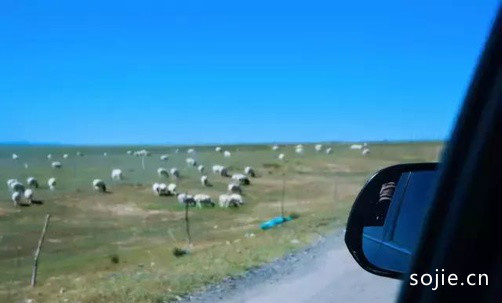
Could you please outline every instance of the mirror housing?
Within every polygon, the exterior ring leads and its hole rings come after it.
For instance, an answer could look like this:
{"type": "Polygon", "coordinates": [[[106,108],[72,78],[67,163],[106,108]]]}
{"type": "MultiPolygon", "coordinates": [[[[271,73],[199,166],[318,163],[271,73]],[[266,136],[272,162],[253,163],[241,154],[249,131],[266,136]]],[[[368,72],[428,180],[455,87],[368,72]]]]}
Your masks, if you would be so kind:
{"type": "Polygon", "coordinates": [[[419,239],[424,220],[430,207],[431,200],[437,181],[437,163],[413,163],[395,165],[383,169],[374,174],[362,188],[354,203],[348,219],[345,237],[346,244],[353,257],[362,268],[374,274],[394,278],[401,278],[409,267],[414,251],[419,239]]]}

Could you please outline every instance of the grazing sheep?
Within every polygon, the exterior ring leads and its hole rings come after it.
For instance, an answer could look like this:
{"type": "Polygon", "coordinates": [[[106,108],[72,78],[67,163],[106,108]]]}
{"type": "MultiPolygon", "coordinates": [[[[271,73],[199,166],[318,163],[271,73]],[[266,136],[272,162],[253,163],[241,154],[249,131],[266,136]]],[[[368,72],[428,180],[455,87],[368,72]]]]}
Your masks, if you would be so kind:
{"type": "Polygon", "coordinates": [[[94,190],[98,191],[103,193],[106,192],[106,186],[104,181],[100,179],[94,179],[92,183],[94,188],[94,190]]]}
{"type": "Polygon", "coordinates": [[[151,152],[148,151],[144,149],[142,150],[136,151],[132,154],[139,157],[140,156],[142,157],[151,156],[151,152]]]}
{"type": "Polygon", "coordinates": [[[363,146],[360,144],[352,144],[350,147],[350,149],[359,150],[361,150],[363,146]]]}
{"type": "Polygon", "coordinates": [[[211,184],[210,184],[207,176],[206,175],[202,175],[204,176],[201,176],[200,181],[203,186],[211,186],[211,184]]]}
{"type": "Polygon", "coordinates": [[[47,157],[47,159],[50,159],[48,160],[52,159],[52,154],[48,154],[47,157]]]}
{"type": "Polygon", "coordinates": [[[120,181],[123,180],[123,173],[121,169],[113,169],[111,173],[111,178],[116,181],[120,181]]]}
{"type": "Polygon", "coordinates": [[[221,165],[213,165],[212,170],[214,174],[217,174],[224,177],[228,177],[229,176],[227,168],[221,165]]]}
{"type": "Polygon", "coordinates": [[[31,187],[38,188],[39,186],[39,184],[37,180],[33,177],[29,177],[28,179],[27,177],[27,185],[31,187]]]}
{"type": "Polygon", "coordinates": [[[26,201],[25,205],[30,205],[32,204],[33,196],[33,190],[31,189],[26,189],[24,192],[24,197],[26,201]]]}
{"type": "Polygon", "coordinates": [[[67,154],[63,154],[63,158],[66,159],[70,156],[67,154]]]}
{"type": "Polygon", "coordinates": [[[28,167],[28,163],[24,163],[24,168],[27,169],[28,169],[29,165],[28,167]]]}
{"type": "Polygon", "coordinates": [[[192,148],[191,148],[187,150],[187,153],[190,154],[194,154],[195,152],[196,151],[192,148]]]}
{"type": "Polygon", "coordinates": [[[241,195],[235,193],[230,195],[230,205],[239,206],[244,204],[244,201],[241,195]]]}
{"type": "Polygon", "coordinates": [[[56,178],[52,177],[53,178],[49,178],[47,182],[48,185],[50,190],[55,190],[56,184],[56,178]]]}
{"type": "Polygon", "coordinates": [[[278,159],[281,160],[285,160],[285,155],[282,153],[278,155],[278,159]]]}
{"type": "Polygon", "coordinates": [[[272,148],[272,150],[277,151],[279,148],[279,146],[277,145],[273,145],[272,148]]]}
{"type": "Polygon", "coordinates": [[[12,159],[15,160],[16,160],[20,157],[16,154],[14,152],[12,155],[12,159]]]}
{"type": "Polygon", "coordinates": [[[218,145],[215,149],[216,152],[222,152],[222,148],[219,146],[218,145]]]}
{"type": "Polygon", "coordinates": [[[160,160],[164,161],[168,161],[169,159],[169,155],[165,154],[164,154],[160,156],[160,160]]]}
{"type": "Polygon", "coordinates": [[[254,178],[255,176],[256,178],[256,176],[255,172],[253,168],[249,166],[247,166],[246,168],[245,166],[244,173],[247,175],[254,178]]]}
{"type": "Polygon", "coordinates": [[[173,183],[170,183],[167,188],[168,190],[168,194],[171,195],[176,195],[177,191],[176,193],[177,185],[173,183]]]}
{"type": "Polygon", "coordinates": [[[331,154],[332,152],[332,148],[330,147],[328,147],[325,152],[327,154],[331,154]]]}
{"type": "Polygon", "coordinates": [[[231,157],[231,152],[227,150],[225,150],[224,153],[224,157],[229,158],[227,157],[231,157]]]}
{"type": "Polygon", "coordinates": [[[206,194],[196,194],[193,198],[199,208],[202,208],[202,206],[208,206],[214,207],[215,205],[215,204],[210,196],[206,194]]]}
{"type": "Polygon", "coordinates": [[[15,206],[19,205],[22,197],[22,194],[21,193],[16,191],[17,192],[12,193],[11,198],[15,206]]]}
{"type": "Polygon", "coordinates": [[[198,170],[201,174],[204,173],[205,168],[204,165],[199,165],[197,168],[198,170]]]}
{"type": "Polygon", "coordinates": [[[81,157],[85,156],[84,155],[82,152],[78,151],[76,153],[77,156],[81,157]]]}
{"type": "Polygon", "coordinates": [[[223,194],[219,196],[219,198],[218,203],[220,207],[222,207],[226,208],[232,206],[237,207],[243,204],[244,202],[241,195],[237,194],[233,194],[229,195],[227,194],[223,194]]]}
{"type": "Polygon", "coordinates": [[[133,154],[133,151],[132,150],[128,150],[127,149],[126,154],[131,155],[133,154]]]}
{"type": "Polygon", "coordinates": [[[180,176],[179,170],[177,168],[173,167],[172,169],[171,167],[170,174],[176,178],[179,178],[180,176]]]}
{"type": "Polygon", "coordinates": [[[51,163],[52,168],[56,169],[60,169],[62,166],[61,162],[57,161],[55,161],[51,163]]]}
{"type": "Polygon", "coordinates": [[[105,151],[103,154],[104,157],[107,157],[108,155],[107,151],[106,153],[105,151]]]}
{"type": "Polygon", "coordinates": [[[362,151],[362,155],[366,155],[370,153],[370,149],[368,148],[364,148],[362,151]]]}
{"type": "Polygon", "coordinates": [[[249,185],[250,183],[250,181],[248,177],[242,174],[236,174],[232,175],[232,180],[237,181],[242,185],[249,185]]]}
{"type": "Polygon", "coordinates": [[[192,158],[187,158],[186,161],[187,165],[192,166],[196,166],[197,164],[196,160],[195,160],[192,158]]]}
{"type": "Polygon", "coordinates": [[[196,202],[193,196],[185,193],[179,193],[181,194],[177,194],[177,199],[179,203],[184,205],[186,204],[190,206],[195,206],[196,204],[196,202]]]}
{"type": "Polygon", "coordinates": [[[229,192],[236,193],[242,193],[242,190],[240,185],[235,183],[231,183],[229,184],[228,184],[227,188],[229,192]]]}
{"type": "Polygon", "coordinates": [[[297,145],[295,149],[295,152],[298,154],[303,154],[304,152],[303,146],[301,145],[297,145]]]}
{"type": "Polygon", "coordinates": [[[164,177],[168,178],[169,176],[169,174],[166,168],[158,168],[157,171],[158,175],[160,178],[164,177]]]}
{"type": "Polygon", "coordinates": [[[315,147],[314,147],[317,152],[320,152],[321,151],[323,146],[321,145],[323,144],[316,144],[315,147]]]}

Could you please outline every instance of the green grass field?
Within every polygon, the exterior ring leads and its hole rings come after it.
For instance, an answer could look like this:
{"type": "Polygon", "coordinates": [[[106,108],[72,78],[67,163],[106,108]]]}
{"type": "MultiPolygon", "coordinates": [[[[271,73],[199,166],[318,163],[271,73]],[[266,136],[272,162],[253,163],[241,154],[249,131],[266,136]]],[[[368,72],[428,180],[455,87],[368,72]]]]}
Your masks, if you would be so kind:
{"type": "Polygon", "coordinates": [[[343,226],[355,196],[368,177],[378,169],[397,163],[435,161],[442,144],[438,142],[418,143],[370,144],[371,153],[363,157],[360,150],[350,150],[348,144],[332,144],[333,154],[316,153],[312,144],[305,145],[305,154],[294,154],[294,146],[281,146],[280,151],[272,151],[270,146],[258,145],[222,146],[232,152],[232,158],[225,158],[211,146],[196,146],[196,159],[204,165],[213,187],[205,188],[199,182],[200,174],[196,169],[185,164],[187,147],[179,147],[179,153],[171,146],[130,147],[0,146],[0,289],[0,302],[12,302],[32,299],[36,302],[157,302],[172,300],[177,296],[270,261],[311,242],[327,231],[343,226]],[[210,171],[213,164],[229,166],[231,173],[241,172],[246,165],[254,167],[258,175],[244,191],[245,206],[238,208],[190,209],[193,244],[188,255],[178,258],[171,253],[175,247],[186,248],[184,209],[174,197],[157,197],[152,193],[152,182],[172,182],[172,178],[161,180],[156,173],[157,167],[179,167],[182,176],[178,182],[178,191],[210,194],[216,201],[218,195],[225,192],[229,179],[214,175],[210,171]],[[14,207],[5,181],[14,177],[24,183],[29,176],[37,177],[42,187],[35,191],[35,198],[45,203],[28,207],[14,207]],[[34,289],[29,287],[34,251],[46,213],[52,215],[40,260],[38,284],[34,289]],[[285,171],[285,212],[300,214],[298,219],[267,231],[259,230],[259,223],[280,214],[284,173],[285,171]],[[100,177],[106,182],[111,194],[101,194],[93,191],[91,181],[100,177]],[[127,150],[137,150],[144,148],[153,153],[145,159],[146,168],[142,169],[141,158],[125,154],[127,150]],[[124,170],[125,181],[113,182],[110,175],[113,167],[124,170]],[[57,177],[57,190],[49,191],[46,182],[49,177],[57,177]],[[59,170],[51,168],[51,161],[61,161],[64,166],[59,170]],[[287,154],[285,163],[276,158],[280,152],[287,154]],[[159,156],[165,153],[170,155],[169,162],[161,161],[159,156]],[[11,153],[19,154],[19,159],[12,160],[11,153]],[[85,156],[77,158],[76,151],[81,151],[85,156]],[[71,155],[67,160],[61,156],[65,153],[71,155]],[[46,159],[50,152],[53,160],[46,159]]]}

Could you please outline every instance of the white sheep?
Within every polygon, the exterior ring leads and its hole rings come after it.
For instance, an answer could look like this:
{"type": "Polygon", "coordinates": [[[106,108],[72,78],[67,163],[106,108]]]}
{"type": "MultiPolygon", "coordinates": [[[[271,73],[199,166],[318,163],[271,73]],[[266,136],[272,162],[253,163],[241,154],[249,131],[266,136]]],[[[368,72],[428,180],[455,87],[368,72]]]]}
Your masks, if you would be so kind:
{"type": "Polygon", "coordinates": [[[177,185],[173,183],[169,183],[167,188],[169,196],[170,195],[176,195],[177,191],[176,192],[177,186],[177,185]]]}
{"type": "Polygon", "coordinates": [[[192,158],[187,158],[186,161],[187,165],[192,166],[196,166],[197,164],[196,160],[192,158]]]}
{"type": "Polygon", "coordinates": [[[113,169],[111,173],[111,178],[116,181],[120,181],[123,180],[123,173],[121,169],[113,169]]]}
{"type": "Polygon", "coordinates": [[[285,160],[285,155],[282,153],[281,152],[278,156],[278,159],[281,160],[285,160]]]}
{"type": "Polygon", "coordinates": [[[316,152],[320,152],[321,151],[323,146],[321,145],[323,144],[316,144],[314,148],[315,148],[316,152]]]}
{"type": "Polygon", "coordinates": [[[221,165],[213,165],[212,170],[214,174],[217,174],[224,177],[228,177],[229,176],[227,168],[221,165]]]}
{"type": "Polygon", "coordinates": [[[231,157],[231,152],[227,150],[225,150],[224,153],[224,157],[229,158],[227,157],[231,157]]]}
{"type": "Polygon", "coordinates": [[[16,154],[14,152],[12,155],[12,159],[15,160],[16,160],[20,157],[16,154]]]}
{"type": "Polygon", "coordinates": [[[67,154],[63,154],[63,158],[66,159],[70,156],[67,154]]]}
{"type": "Polygon", "coordinates": [[[47,159],[50,159],[48,160],[52,159],[52,154],[49,153],[47,156],[47,159]]]}
{"type": "Polygon", "coordinates": [[[250,183],[250,181],[248,177],[242,174],[236,174],[232,175],[232,180],[237,181],[242,185],[249,185],[250,183]]]}
{"type": "Polygon", "coordinates": [[[195,152],[196,151],[192,148],[191,148],[187,150],[187,153],[190,154],[194,154],[195,152]]]}
{"type": "Polygon", "coordinates": [[[214,207],[215,205],[215,204],[210,196],[206,194],[196,194],[193,198],[199,208],[202,208],[202,206],[206,206],[208,205],[214,207]]]}
{"type": "Polygon", "coordinates": [[[56,169],[60,169],[62,167],[62,163],[58,161],[55,161],[51,163],[52,168],[56,169]]]}
{"type": "Polygon", "coordinates": [[[128,150],[127,149],[126,154],[131,155],[133,154],[133,151],[132,150],[128,150]]]}
{"type": "Polygon", "coordinates": [[[169,177],[169,174],[166,168],[162,168],[162,167],[157,169],[157,173],[160,178],[165,177],[169,177]]]}
{"type": "Polygon", "coordinates": [[[203,186],[211,186],[211,184],[210,184],[207,176],[206,175],[202,175],[204,176],[201,176],[200,181],[203,186]]]}
{"type": "Polygon", "coordinates": [[[16,191],[17,192],[12,193],[11,198],[15,206],[19,205],[21,201],[22,195],[21,193],[16,191]]]}
{"type": "Polygon", "coordinates": [[[328,147],[325,151],[326,154],[331,154],[332,152],[332,148],[330,147],[328,147]]]}
{"type": "Polygon", "coordinates": [[[241,195],[237,194],[229,194],[231,195],[225,194],[223,194],[219,196],[219,198],[218,203],[220,207],[222,207],[226,208],[230,206],[238,207],[239,206],[243,204],[244,202],[241,195]]]}
{"type": "Polygon", "coordinates": [[[30,205],[32,204],[33,196],[33,190],[31,189],[26,189],[24,192],[24,197],[26,201],[25,205],[30,205]]]}
{"type": "Polygon", "coordinates": [[[239,184],[233,183],[229,183],[231,184],[228,184],[227,188],[229,192],[234,193],[241,193],[242,191],[241,186],[239,184]]]}
{"type": "Polygon", "coordinates": [[[85,156],[84,155],[82,152],[78,151],[76,153],[77,156],[81,157],[85,156]]]}
{"type": "Polygon", "coordinates": [[[94,190],[101,192],[106,192],[106,185],[104,181],[100,179],[94,179],[92,183],[94,190]]]}
{"type": "Polygon", "coordinates": [[[304,152],[303,146],[300,144],[301,145],[297,145],[295,149],[295,152],[298,154],[303,154],[304,152]]]}
{"type": "Polygon", "coordinates": [[[177,194],[177,199],[179,203],[184,205],[186,204],[190,206],[194,206],[196,205],[196,201],[195,201],[193,196],[185,193],[179,193],[181,194],[177,194]]]}
{"type": "Polygon", "coordinates": [[[230,199],[229,203],[230,205],[239,206],[244,204],[244,201],[241,195],[235,193],[230,195],[230,199]]]}
{"type": "Polygon", "coordinates": [[[370,153],[370,149],[368,148],[364,148],[362,151],[362,155],[366,155],[370,153]]]}
{"type": "Polygon", "coordinates": [[[28,167],[28,163],[24,163],[24,168],[27,169],[28,169],[29,165],[28,167]]]}
{"type": "Polygon", "coordinates": [[[222,152],[222,148],[219,146],[218,145],[215,149],[216,152],[222,152]]]}
{"type": "Polygon", "coordinates": [[[168,154],[164,154],[160,156],[160,160],[164,161],[168,161],[169,159],[169,155],[168,154]]]}
{"type": "Polygon", "coordinates": [[[28,177],[26,182],[28,186],[36,188],[40,187],[39,186],[39,184],[37,180],[33,177],[28,177]]]}
{"type": "Polygon", "coordinates": [[[108,155],[107,151],[106,153],[105,151],[103,154],[104,157],[107,157],[108,155]]]}
{"type": "Polygon", "coordinates": [[[253,168],[249,166],[247,166],[246,168],[245,166],[244,173],[247,175],[254,178],[255,176],[256,178],[256,176],[255,172],[253,168]]]}
{"type": "Polygon", "coordinates": [[[363,146],[360,144],[352,144],[350,147],[350,149],[359,150],[361,150],[363,146]]]}
{"type": "Polygon", "coordinates": [[[173,167],[172,169],[171,167],[170,174],[176,178],[179,178],[180,176],[179,170],[177,168],[173,167]]]}
{"type": "Polygon", "coordinates": [[[49,187],[50,190],[55,190],[56,184],[56,178],[52,177],[48,179],[47,183],[49,187]]]}
{"type": "Polygon", "coordinates": [[[279,146],[277,145],[273,145],[272,148],[272,150],[277,151],[279,148],[279,146]]]}
{"type": "Polygon", "coordinates": [[[201,174],[204,173],[205,168],[204,165],[199,165],[197,168],[198,170],[201,174]]]}

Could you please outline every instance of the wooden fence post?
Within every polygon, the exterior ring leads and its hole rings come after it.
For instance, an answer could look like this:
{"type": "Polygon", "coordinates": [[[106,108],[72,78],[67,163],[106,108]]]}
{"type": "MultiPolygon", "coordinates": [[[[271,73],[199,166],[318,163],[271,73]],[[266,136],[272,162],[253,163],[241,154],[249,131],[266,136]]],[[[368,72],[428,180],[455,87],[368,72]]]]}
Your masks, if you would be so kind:
{"type": "Polygon", "coordinates": [[[38,261],[42,246],[48,226],[51,214],[47,214],[45,220],[40,239],[39,239],[37,247],[35,253],[34,258],[34,262],[32,270],[31,283],[31,287],[33,287],[36,285],[36,281],[38,266],[38,261]]]}

